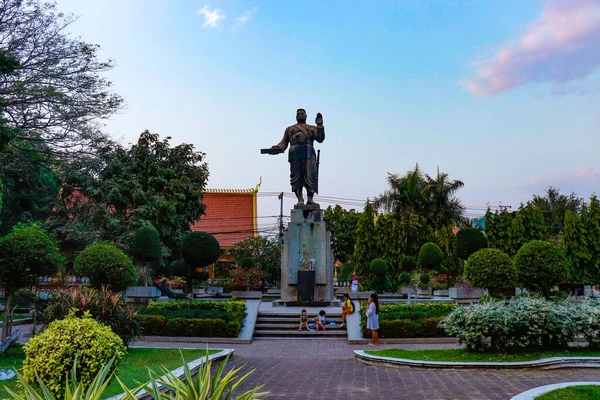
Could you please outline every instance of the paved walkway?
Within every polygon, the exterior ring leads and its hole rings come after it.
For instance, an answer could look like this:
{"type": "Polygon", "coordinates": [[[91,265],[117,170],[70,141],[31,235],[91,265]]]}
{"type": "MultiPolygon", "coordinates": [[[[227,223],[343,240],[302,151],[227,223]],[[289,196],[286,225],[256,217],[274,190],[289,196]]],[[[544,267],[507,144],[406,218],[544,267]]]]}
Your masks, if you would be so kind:
{"type": "MultiPolygon", "coordinates": [[[[354,358],[353,350],[370,348],[364,345],[349,345],[346,340],[326,339],[255,339],[252,344],[220,345],[212,343],[211,347],[235,348],[235,354],[228,365],[237,367],[245,364],[245,371],[257,369],[244,384],[242,389],[249,389],[258,384],[265,384],[264,390],[271,391],[269,399],[313,399],[370,400],[383,399],[388,400],[405,399],[452,400],[506,400],[519,393],[536,387],[554,383],[574,381],[596,381],[600,375],[599,369],[562,369],[550,371],[525,370],[505,371],[473,370],[447,370],[379,367],[363,364],[354,358]]],[[[168,343],[136,342],[134,346],[149,347],[205,347],[194,343],[168,343]]],[[[454,348],[453,344],[404,345],[382,345],[379,349],[392,348],[416,349],[425,348],[454,348]]]]}
{"type": "MultiPolygon", "coordinates": [[[[354,359],[353,349],[367,349],[365,345],[349,345],[343,340],[284,340],[256,339],[251,345],[235,345],[235,355],[230,361],[231,366],[245,366],[245,370],[257,369],[242,388],[249,389],[257,384],[265,384],[264,390],[271,391],[269,399],[309,399],[374,400],[378,399],[393,400],[397,399],[460,400],[506,400],[519,393],[534,387],[560,382],[594,380],[600,375],[597,369],[568,369],[549,371],[529,371],[525,370],[507,371],[469,370],[439,370],[367,366],[354,359]]],[[[384,345],[380,349],[401,347],[406,349],[429,348],[450,348],[454,345],[384,345]]],[[[179,344],[160,344],[175,348],[179,344]]],[[[135,343],[140,346],[146,343],[135,343]]]]}

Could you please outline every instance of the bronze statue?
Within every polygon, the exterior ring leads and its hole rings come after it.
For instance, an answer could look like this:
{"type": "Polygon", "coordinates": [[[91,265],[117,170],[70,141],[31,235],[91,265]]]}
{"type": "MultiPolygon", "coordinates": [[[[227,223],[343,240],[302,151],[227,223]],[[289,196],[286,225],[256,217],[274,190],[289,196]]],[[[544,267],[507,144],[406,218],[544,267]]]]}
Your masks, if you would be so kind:
{"type": "Polygon", "coordinates": [[[261,153],[265,153],[274,155],[284,152],[289,145],[288,160],[290,164],[290,180],[292,191],[296,194],[298,201],[297,206],[304,206],[303,188],[306,188],[307,194],[307,205],[320,206],[313,201],[314,194],[318,192],[318,159],[313,144],[315,140],[320,143],[324,142],[325,136],[322,115],[318,112],[315,120],[316,126],[306,124],[306,111],[298,108],[296,116],[297,123],[286,128],[283,138],[280,143],[268,149],[262,149],[261,153]]]}

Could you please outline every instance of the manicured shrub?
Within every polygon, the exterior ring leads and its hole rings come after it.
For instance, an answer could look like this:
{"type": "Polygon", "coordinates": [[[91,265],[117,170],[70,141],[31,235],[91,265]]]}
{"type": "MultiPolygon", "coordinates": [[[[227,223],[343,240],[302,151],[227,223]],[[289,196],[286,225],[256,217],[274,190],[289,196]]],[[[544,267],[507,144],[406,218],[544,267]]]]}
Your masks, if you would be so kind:
{"type": "Polygon", "coordinates": [[[122,296],[122,292],[114,293],[105,288],[100,290],[83,288],[81,289],[76,287],[67,290],[59,291],[44,311],[44,322],[47,323],[65,318],[73,310],[77,310],[74,315],[81,318],[88,311],[93,319],[99,322],[110,327],[112,331],[118,335],[122,340],[125,346],[128,346],[130,342],[141,335],[141,329],[136,319],[137,311],[129,307],[122,296]]]}
{"type": "Polygon", "coordinates": [[[79,379],[85,386],[89,385],[102,366],[115,356],[117,362],[125,353],[125,347],[121,339],[106,326],[99,323],[87,315],[82,318],[78,318],[73,315],[68,315],[65,319],[54,321],[40,334],[32,338],[24,347],[26,357],[23,363],[23,375],[26,381],[33,385],[37,385],[36,373],[53,394],[60,396],[64,390],[66,377],[72,367],[77,356],[77,374],[79,379]]]}
{"type": "Polygon", "coordinates": [[[418,263],[416,258],[411,256],[403,256],[400,262],[400,270],[404,273],[409,273],[409,274],[413,271],[417,269],[418,263]]]}
{"type": "Polygon", "coordinates": [[[557,284],[565,282],[567,275],[567,268],[565,256],[559,247],[551,243],[545,241],[535,240],[524,244],[515,256],[514,262],[517,269],[517,278],[520,285],[530,291],[548,294],[557,284]]]}
{"type": "Polygon", "coordinates": [[[138,278],[132,262],[125,253],[113,245],[106,243],[99,243],[86,248],[77,255],[74,262],[74,268],[76,272],[89,278],[91,286],[97,289],[109,285],[113,291],[121,291],[134,284],[138,278]]]}
{"type": "Polygon", "coordinates": [[[432,242],[428,242],[423,245],[419,251],[418,258],[418,266],[423,269],[428,270],[436,270],[442,265],[444,258],[443,252],[438,245],[432,242]]]}
{"type": "Polygon", "coordinates": [[[256,267],[256,264],[254,260],[250,257],[244,257],[246,258],[242,259],[241,264],[242,269],[247,270],[251,269],[256,267]]]}
{"type": "Polygon", "coordinates": [[[469,227],[461,229],[456,235],[454,239],[453,246],[456,256],[463,260],[467,259],[474,253],[479,250],[487,247],[488,243],[484,233],[481,230],[469,227]]]}
{"type": "Polygon", "coordinates": [[[159,232],[153,226],[147,225],[139,228],[134,232],[133,239],[130,248],[131,253],[135,258],[143,261],[150,262],[159,259],[161,256],[162,250],[160,236],[159,232]]]}
{"type": "Polygon", "coordinates": [[[590,302],[590,307],[584,307],[580,303],[568,301],[556,303],[540,298],[522,296],[508,303],[502,302],[492,302],[476,304],[466,307],[460,307],[446,317],[442,325],[448,335],[457,337],[461,343],[471,350],[480,351],[489,350],[510,351],[522,348],[565,348],[581,334],[588,339],[593,346],[595,338],[600,334],[600,326],[598,316],[598,309],[590,302]]]}
{"type": "Polygon", "coordinates": [[[442,337],[446,335],[443,329],[438,328],[438,324],[444,319],[440,317],[436,317],[434,318],[408,319],[382,320],[379,321],[380,326],[379,337],[390,338],[428,337],[442,337]]]}
{"type": "Polygon", "coordinates": [[[465,266],[465,280],[475,287],[487,288],[493,291],[498,289],[514,287],[516,276],[516,269],[510,257],[505,253],[496,249],[486,248],[476,252],[469,257],[465,266]]]}
{"type": "Polygon", "coordinates": [[[185,275],[187,279],[187,293],[192,292],[194,280],[200,281],[208,279],[207,273],[197,271],[197,269],[206,267],[216,262],[220,256],[220,245],[216,238],[212,235],[206,232],[198,232],[189,232],[184,235],[181,245],[181,254],[187,266],[187,272],[185,275]]]}
{"type": "Polygon", "coordinates": [[[150,302],[148,305],[148,310],[150,314],[154,311],[160,312],[160,310],[169,310],[173,311],[184,310],[209,310],[222,311],[228,314],[233,322],[233,320],[242,322],[246,315],[245,308],[245,302],[241,301],[227,300],[229,301],[202,301],[182,302],[150,302]]]}
{"type": "Polygon", "coordinates": [[[380,293],[391,290],[392,286],[391,282],[387,276],[388,266],[385,260],[378,258],[371,261],[370,270],[373,275],[370,282],[370,286],[373,291],[380,293]]]}

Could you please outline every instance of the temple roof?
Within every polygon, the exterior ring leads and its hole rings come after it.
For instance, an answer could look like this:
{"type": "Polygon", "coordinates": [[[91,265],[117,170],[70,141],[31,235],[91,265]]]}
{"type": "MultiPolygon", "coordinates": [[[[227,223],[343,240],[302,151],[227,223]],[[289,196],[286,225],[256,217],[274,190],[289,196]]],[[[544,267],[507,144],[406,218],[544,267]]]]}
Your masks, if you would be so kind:
{"type": "Polygon", "coordinates": [[[203,202],[206,206],[205,215],[191,227],[191,231],[204,231],[212,234],[219,241],[221,248],[231,248],[233,244],[242,240],[250,236],[254,237],[258,236],[256,195],[260,187],[260,182],[255,188],[249,189],[208,189],[204,191],[204,195],[203,202]]]}

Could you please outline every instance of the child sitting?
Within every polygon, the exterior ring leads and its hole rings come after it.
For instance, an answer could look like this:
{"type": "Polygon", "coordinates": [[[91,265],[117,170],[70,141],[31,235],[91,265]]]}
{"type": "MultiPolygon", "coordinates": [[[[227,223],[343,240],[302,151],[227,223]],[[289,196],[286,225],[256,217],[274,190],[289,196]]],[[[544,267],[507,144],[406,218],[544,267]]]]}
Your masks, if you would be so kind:
{"type": "Polygon", "coordinates": [[[326,320],[326,314],[324,310],[320,310],[322,311],[319,311],[319,315],[313,319],[315,322],[315,330],[318,331],[320,326],[324,332],[326,329],[325,330],[326,320]]]}
{"type": "Polygon", "coordinates": [[[298,331],[301,331],[303,326],[305,326],[307,331],[309,331],[308,319],[306,310],[304,308],[301,313],[301,315],[299,319],[300,323],[298,331]]]}

